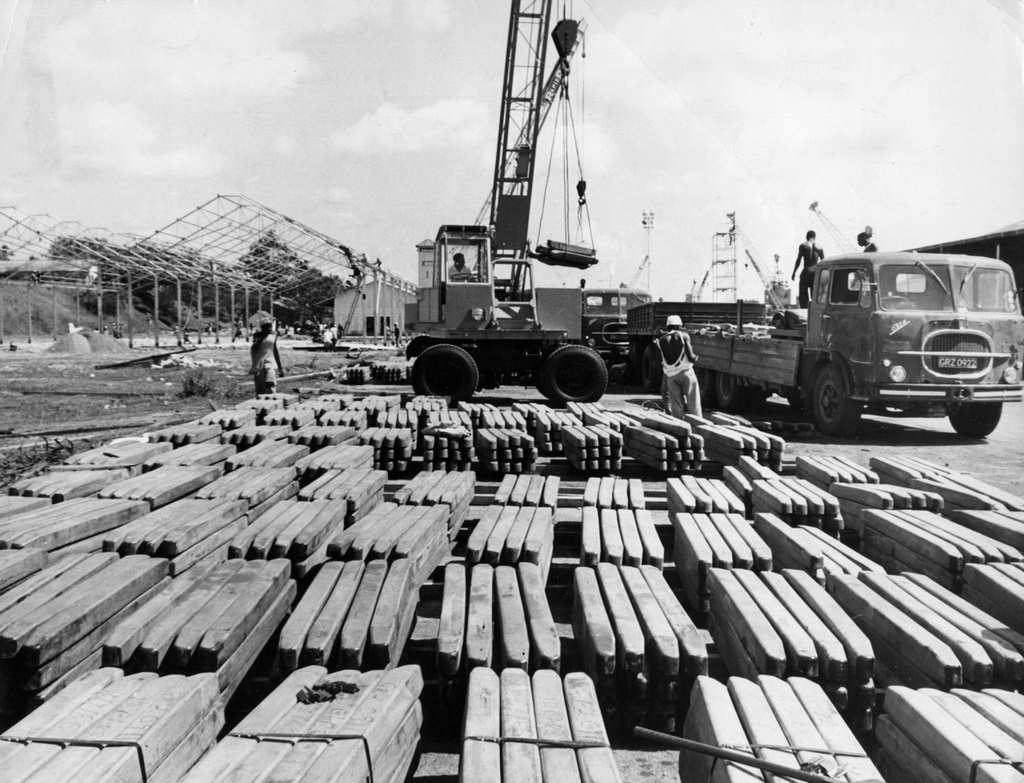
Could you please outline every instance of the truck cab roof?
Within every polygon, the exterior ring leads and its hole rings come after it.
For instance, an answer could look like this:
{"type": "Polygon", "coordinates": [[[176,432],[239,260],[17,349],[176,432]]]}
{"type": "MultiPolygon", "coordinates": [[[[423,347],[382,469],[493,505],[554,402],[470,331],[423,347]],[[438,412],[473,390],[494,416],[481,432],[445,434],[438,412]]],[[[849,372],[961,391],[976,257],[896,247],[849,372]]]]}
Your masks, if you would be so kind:
{"type": "Polygon", "coordinates": [[[912,264],[919,262],[926,264],[936,264],[967,263],[972,265],[976,263],[983,268],[1007,268],[1007,264],[1001,260],[985,257],[946,253],[923,253],[900,251],[895,252],[849,253],[828,257],[818,262],[817,267],[829,267],[854,263],[876,266],[887,264],[912,264]]]}

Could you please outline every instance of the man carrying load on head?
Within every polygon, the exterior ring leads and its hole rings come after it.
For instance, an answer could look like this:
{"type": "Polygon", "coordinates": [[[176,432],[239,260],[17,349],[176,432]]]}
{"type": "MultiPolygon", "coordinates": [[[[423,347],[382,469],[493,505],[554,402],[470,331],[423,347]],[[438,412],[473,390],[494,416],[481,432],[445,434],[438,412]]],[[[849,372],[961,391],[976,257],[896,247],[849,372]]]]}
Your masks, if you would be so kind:
{"type": "Polygon", "coordinates": [[[702,417],[702,409],[699,388],[693,366],[697,359],[694,353],[689,334],[683,330],[682,319],[676,315],[670,315],[667,319],[664,333],[655,341],[661,355],[664,389],[667,393],[667,409],[670,414],[679,418],[688,412],[702,417]]]}

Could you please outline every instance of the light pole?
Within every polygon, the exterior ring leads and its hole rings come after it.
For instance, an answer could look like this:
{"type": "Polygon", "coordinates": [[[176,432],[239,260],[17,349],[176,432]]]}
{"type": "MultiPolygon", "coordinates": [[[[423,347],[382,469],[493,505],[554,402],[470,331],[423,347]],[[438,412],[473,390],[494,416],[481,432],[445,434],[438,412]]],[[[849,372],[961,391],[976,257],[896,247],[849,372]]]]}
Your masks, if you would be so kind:
{"type": "Polygon", "coordinates": [[[654,225],[654,215],[653,211],[644,211],[642,214],[642,224],[646,233],[647,280],[647,291],[650,295],[652,290],[651,284],[652,254],[652,236],[654,225]]]}

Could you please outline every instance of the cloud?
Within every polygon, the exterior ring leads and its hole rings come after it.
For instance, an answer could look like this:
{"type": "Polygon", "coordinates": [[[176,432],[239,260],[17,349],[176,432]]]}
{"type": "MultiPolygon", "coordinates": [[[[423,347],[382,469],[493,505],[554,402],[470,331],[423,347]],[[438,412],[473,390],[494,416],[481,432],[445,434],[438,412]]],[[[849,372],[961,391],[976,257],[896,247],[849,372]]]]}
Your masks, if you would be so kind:
{"type": "Polygon", "coordinates": [[[387,102],[373,112],[364,116],[348,127],[333,134],[331,143],[339,150],[357,153],[404,153],[451,148],[464,148],[482,143],[490,132],[486,103],[464,99],[446,99],[418,109],[407,110],[387,102]]]}
{"type": "Polygon", "coordinates": [[[130,176],[200,178],[219,172],[223,164],[222,158],[203,143],[186,144],[174,147],[161,146],[158,134],[132,103],[112,103],[97,101],[75,111],[74,116],[62,118],[61,138],[66,164],[83,169],[102,170],[130,176]]]}
{"type": "Polygon", "coordinates": [[[333,204],[348,204],[352,202],[353,198],[352,192],[348,188],[341,186],[335,185],[328,188],[325,195],[327,201],[333,204]]]}
{"type": "Polygon", "coordinates": [[[297,149],[297,143],[294,137],[287,135],[283,135],[276,138],[272,145],[273,150],[281,156],[290,156],[294,154],[297,149]]]}
{"type": "Polygon", "coordinates": [[[403,0],[401,7],[401,13],[405,21],[420,29],[427,31],[443,31],[450,27],[452,19],[451,9],[448,0],[403,0]]]}

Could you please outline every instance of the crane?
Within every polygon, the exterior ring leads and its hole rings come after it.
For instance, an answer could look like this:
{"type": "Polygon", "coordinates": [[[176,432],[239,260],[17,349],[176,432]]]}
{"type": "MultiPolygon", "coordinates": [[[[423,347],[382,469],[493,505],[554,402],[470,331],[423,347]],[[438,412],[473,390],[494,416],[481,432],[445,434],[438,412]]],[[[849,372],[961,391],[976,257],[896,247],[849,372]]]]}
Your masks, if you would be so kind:
{"type": "Polygon", "coordinates": [[[626,286],[627,288],[632,289],[636,287],[640,280],[644,271],[650,264],[650,255],[646,254],[637,268],[634,274],[626,286]]]}
{"type": "MultiPolygon", "coordinates": [[[[784,309],[786,306],[778,295],[775,289],[775,280],[769,280],[763,272],[749,249],[744,248],[744,251],[754,270],[764,285],[765,293],[769,303],[776,309],[784,309]]],[[[776,276],[779,277],[778,266],[776,268],[776,276]]]]}
{"type": "Polygon", "coordinates": [[[848,252],[854,249],[852,245],[838,227],[821,211],[818,201],[814,201],[809,206],[809,210],[815,214],[828,231],[842,252],[848,252]]]}

